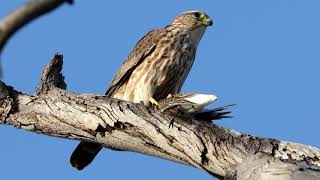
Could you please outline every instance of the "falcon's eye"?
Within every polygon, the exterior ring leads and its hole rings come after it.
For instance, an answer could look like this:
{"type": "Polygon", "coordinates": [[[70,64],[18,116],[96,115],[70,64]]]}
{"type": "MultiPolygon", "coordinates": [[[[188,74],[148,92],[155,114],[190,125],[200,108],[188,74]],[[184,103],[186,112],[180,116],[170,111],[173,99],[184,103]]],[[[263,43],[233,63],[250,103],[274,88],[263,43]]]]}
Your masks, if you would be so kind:
{"type": "Polygon", "coordinates": [[[200,16],[200,13],[198,12],[193,12],[193,15],[197,18],[201,17],[200,16]]]}

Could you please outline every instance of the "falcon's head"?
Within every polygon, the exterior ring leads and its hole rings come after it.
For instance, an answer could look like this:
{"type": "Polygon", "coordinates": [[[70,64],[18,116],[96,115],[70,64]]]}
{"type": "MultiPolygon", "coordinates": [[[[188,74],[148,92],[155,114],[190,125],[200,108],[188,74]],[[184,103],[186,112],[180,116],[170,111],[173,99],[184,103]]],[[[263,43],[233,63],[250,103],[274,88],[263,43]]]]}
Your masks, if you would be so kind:
{"type": "Polygon", "coordinates": [[[213,22],[209,16],[205,13],[200,11],[188,11],[184,12],[175,18],[173,22],[172,23],[173,26],[181,27],[182,28],[193,29],[199,27],[203,27],[212,26],[213,22]]]}

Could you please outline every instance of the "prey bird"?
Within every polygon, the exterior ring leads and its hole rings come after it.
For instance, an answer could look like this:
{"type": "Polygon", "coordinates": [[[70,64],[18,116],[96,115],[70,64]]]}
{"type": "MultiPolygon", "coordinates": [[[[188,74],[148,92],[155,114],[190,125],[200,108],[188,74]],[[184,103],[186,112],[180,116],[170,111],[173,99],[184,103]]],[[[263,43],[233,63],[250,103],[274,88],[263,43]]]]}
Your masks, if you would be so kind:
{"type": "Polygon", "coordinates": [[[236,104],[225,105],[217,108],[211,109],[206,109],[205,107],[214,102],[218,99],[215,95],[202,94],[196,93],[184,93],[180,94],[170,95],[166,98],[159,101],[157,108],[160,111],[168,113],[175,117],[170,123],[168,127],[173,126],[174,120],[177,117],[182,118],[184,121],[192,123],[193,120],[204,121],[210,123],[215,120],[226,118],[230,118],[233,116],[230,116],[231,111],[227,111],[231,107],[236,104]]]}
{"type": "MultiPolygon", "coordinates": [[[[149,32],[141,39],[138,42],[128,57],[121,66],[108,88],[105,94],[106,96],[136,103],[142,103],[147,106],[151,103],[156,104],[160,100],[165,98],[170,94],[178,94],[193,64],[199,42],[208,26],[212,26],[213,23],[211,19],[206,13],[199,11],[187,11],[179,15],[173,20],[171,24],[161,29],[156,29],[149,32]]],[[[71,156],[70,162],[76,169],[80,170],[87,166],[95,157],[102,148],[101,145],[89,142],[81,142],[77,147],[71,156]]]]}

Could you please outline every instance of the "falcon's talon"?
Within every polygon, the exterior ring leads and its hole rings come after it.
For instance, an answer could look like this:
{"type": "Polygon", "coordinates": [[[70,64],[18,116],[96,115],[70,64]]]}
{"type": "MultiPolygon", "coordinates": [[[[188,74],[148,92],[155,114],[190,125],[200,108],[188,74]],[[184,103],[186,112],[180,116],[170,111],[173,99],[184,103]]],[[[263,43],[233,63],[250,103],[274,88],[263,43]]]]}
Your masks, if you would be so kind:
{"type": "Polygon", "coordinates": [[[169,95],[165,98],[171,98],[172,96],[171,92],[170,94],[167,94],[169,95]]]}
{"type": "Polygon", "coordinates": [[[149,101],[153,107],[158,107],[159,105],[159,104],[152,96],[151,98],[150,96],[149,101]]]}

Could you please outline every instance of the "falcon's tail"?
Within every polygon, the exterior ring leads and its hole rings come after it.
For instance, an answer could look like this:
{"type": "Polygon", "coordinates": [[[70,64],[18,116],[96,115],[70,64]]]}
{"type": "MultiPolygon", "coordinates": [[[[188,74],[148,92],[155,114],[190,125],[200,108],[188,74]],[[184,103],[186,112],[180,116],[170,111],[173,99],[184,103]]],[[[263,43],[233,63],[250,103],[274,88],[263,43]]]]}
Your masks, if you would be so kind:
{"type": "Polygon", "coordinates": [[[232,112],[230,111],[224,111],[226,110],[235,105],[236,104],[230,104],[232,105],[227,105],[213,109],[203,111],[196,114],[194,116],[195,119],[201,121],[210,121],[208,122],[215,120],[226,118],[231,118],[232,116],[228,115],[232,112]]]}
{"type": "Polygon", "coordinates": [[[102,148],[103,147],[99,144],[88,142],[84,142],[82,140],[72,154],[70,160],[71,165],[76,168],[76,169],[81,170],[91,163],[95,157],[99,152],[102,148]]]}

